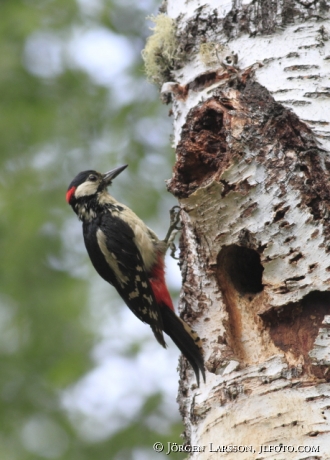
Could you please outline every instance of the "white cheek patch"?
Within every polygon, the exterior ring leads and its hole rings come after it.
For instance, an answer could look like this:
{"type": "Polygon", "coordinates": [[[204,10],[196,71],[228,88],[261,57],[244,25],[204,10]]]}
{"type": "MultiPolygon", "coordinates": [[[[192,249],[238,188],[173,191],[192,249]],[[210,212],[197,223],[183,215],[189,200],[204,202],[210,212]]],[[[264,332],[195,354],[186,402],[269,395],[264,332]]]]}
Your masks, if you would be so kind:
{"type": "Polygon", "coordinates": [[[98,182],[84,182],[76,188],[74,195],[76,198],[77,199],[81,197],[96,194],[99,184],[98,182]]]}

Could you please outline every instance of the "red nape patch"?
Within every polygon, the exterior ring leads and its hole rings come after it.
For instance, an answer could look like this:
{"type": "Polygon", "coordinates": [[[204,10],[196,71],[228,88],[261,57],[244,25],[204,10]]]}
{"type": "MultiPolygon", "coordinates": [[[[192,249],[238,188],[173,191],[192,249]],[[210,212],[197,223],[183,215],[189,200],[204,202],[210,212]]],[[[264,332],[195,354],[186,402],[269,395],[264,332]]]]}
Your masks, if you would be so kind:
{"type": "Polygon", "coordinates": [[[156,300],[158,304],[165,304],[169,308],[174,311],[174,306],[166,285],[165,278],[165,267],[164,262],[163,255],[159,255],[157,262],[153,268],[149,280],[156,300]]]}
{"type": "Polygon", "coordinates": [[[72,186],[74,187],[72,187],[67,191],[66,196],[66,200],[70,205],[70,201],[72,197],[72,196],[74,193],[76,189],[76,187],[72,186]]]}

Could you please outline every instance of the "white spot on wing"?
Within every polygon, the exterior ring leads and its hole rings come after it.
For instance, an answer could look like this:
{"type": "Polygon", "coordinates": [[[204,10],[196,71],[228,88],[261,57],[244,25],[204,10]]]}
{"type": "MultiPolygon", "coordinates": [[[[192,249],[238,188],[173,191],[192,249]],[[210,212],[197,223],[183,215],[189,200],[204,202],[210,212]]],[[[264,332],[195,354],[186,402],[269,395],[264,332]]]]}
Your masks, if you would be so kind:
{"type": "Polygon", "coordinates": [[[145,294],[142,296],[147,300],[149,304],[152,304],[153,303],[153,299],[152,296],[149,296],[145,294]]]}
{"type": "Polygon", "coordinates": [[[98,243],[101,250],[108,264],[115,274],[117,279],[121,285],[121,287],[128,282],[128,277],[124,275],[124,274],[120,269],[117,260],[113,257],[112,253],[109,252],[106,245],[106,237],[104,233],[103,233],[101,229],[98,229],[96,234],[98,243]]]}
{"type": "Polygon", "coordinates": [[[154,312],[150,310],[149,313],[150,318],[155,319],[153,320],[158,320],[158,316],[157,312],[154,312]]]}
{"type": "Polygon", "coordinates": [[[142,257],[143,263],[147,271],[148,271],[155,262],[156,256],[155,246],[160,242],[157,237],[144,223],[134,212],[124,205],[117,203],[115,203],[124,209],[118,213],[119,217],[126,222],[133,231],[135,236],[134,241],[142,257]]]}
{"type": "Polygon", "coordinates": [[[135,289],[135,291],[133,291],[129,294],[129,298],[130,300],[138,297],[139,296],[139,292],[138,289],[135,289]]]}

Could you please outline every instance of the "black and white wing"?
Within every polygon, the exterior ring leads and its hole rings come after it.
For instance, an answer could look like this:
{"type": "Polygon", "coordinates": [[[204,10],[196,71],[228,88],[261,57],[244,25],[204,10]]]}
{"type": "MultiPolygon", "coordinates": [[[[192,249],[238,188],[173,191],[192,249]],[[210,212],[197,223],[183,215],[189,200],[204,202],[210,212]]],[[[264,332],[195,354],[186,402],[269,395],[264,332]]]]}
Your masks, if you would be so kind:
{"type": "Polygon", "coordinates": [[[146,272],[141,254],[134,241],[134,232],[126,222],[118,217],[106,212],[101,215],[98,219],[83,223],[83,229],[85,244],[90,258],[94,267],[101,277],[114,286],[126,304],[139,319],[145,323],[149,324],[157,340],[162,346],[166,347],[162,330],[163,326],[162,317],[159,306],[156,301],[146,272]]]}

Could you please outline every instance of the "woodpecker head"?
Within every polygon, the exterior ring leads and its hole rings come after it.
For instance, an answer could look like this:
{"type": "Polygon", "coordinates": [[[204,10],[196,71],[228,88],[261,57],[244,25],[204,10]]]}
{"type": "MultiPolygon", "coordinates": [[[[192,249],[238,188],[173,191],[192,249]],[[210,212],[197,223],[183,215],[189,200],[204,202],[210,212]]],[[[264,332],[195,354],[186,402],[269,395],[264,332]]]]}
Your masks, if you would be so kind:
{"type": "Polygon", "coordinates": [[[92,170],[83,171],[78,174],[69,185],[66,195],[66,200],[73,208],[77,213],[77,204],[89,201],[96,197],[101,192],[105,190],[111,184],[112,180],[122,172],[128,166],[127,164],[116,168],[104,174],[102,174],[96,171],[92,170]]]}

